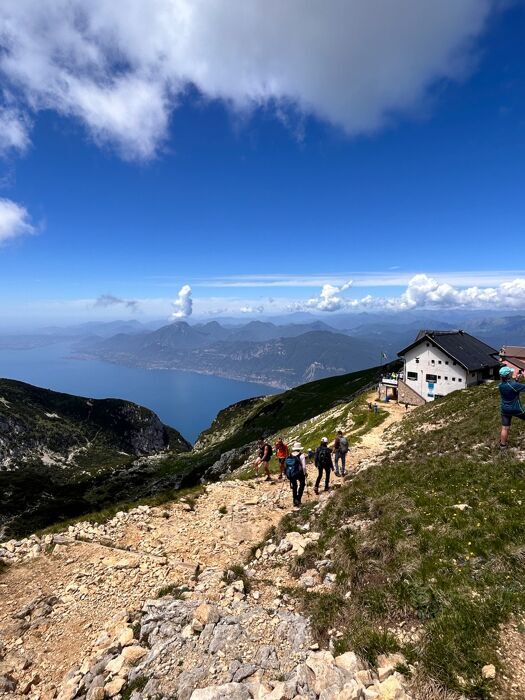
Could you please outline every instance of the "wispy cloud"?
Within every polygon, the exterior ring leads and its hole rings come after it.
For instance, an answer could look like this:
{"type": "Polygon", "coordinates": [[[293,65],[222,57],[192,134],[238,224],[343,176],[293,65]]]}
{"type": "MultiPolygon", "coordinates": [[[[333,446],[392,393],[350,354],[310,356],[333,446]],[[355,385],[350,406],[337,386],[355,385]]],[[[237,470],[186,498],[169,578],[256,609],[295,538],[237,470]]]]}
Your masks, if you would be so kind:
{"type": "Polygon", "coordinates": [[[114,306],[123,306],[134,311],[138,309],[139,303],[137,300],[129,300],[117,297],[109,293],[103,294],[97,298],[93,304],[93,306],[97,307],[106,308],[114,306]]]}
{"type": "MultiPolygon", "coordinates": [[[[337,286],[343,285],[350,279],[354,288],[363,287],[405,287],[418,272],[414,271],[361,272],[321,273],[314,275],[249,274],[243,275],[229,275],[201,278],[195,278],[192,282],[193,288],[226,289],[305,288],[315,289],[326,284],[337,286]]],[[[491,270],[475,271],[440,272],[432,273],[432,277],[442,282],[447,282],[459,287],[474,286],[492,286],[511,281],[523,274],[522,270],[491,270]]],[[[180,279],[166,275],[147,278],[156,286],[169,288],[180,286],[180,279]]]]}
{"type": "Polygon", "coordinates": [[[36,233],[36,228],[32,223],[28,212],[25,207],[9,199],[0,198],[0,245],[23,235],[36,233]]]}
{"type": "MultiPolygon", "coordinates": [[[[97,142],[114,145],[124,158],[145,159],[155,156],[167,135],[170,116],[191,84],[209,99],[221,99],[236,114],[245,114],[262,105],[274,110],[276,116],[295,133],[302,133],[305,115],[313,115],[342,129],[349,135],[373,132],[388,125],[396,115],[417,111],[424,105],[434,84],[440,80],[461,80],[474,64],[475,41],[483,29],[494,0],[443,0],[429,4],[416,0],[398,0],[309,2],[294,0],[191,2],[184,0],[138,0],[125,4],[111,0],[40,0],[36,2],[5,0],[0,4],[1,41],[0,68],[4,84],[18,99],[12,109],[25,115],[48,109],[79,120],[97,142]]],[[[10,146],[24,148],[27,143],[27,121],[5,116],[11,126],[10,146]]]]}

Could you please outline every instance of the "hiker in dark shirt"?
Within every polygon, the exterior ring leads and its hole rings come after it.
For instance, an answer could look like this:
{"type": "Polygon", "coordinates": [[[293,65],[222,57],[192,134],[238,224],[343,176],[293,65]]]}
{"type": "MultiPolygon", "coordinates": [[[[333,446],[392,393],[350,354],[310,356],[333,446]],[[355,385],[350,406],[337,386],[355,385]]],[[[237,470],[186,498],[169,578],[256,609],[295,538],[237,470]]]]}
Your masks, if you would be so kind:
{"type": "Polygon", "coordinates": [[[290,481],[293,497],[293,504],[295,508],[300,507],[302,498],[306,483],[306,461],[302,446],[299,441],[292,444],[291,453],[285,460],[285,472],[290,481]]]}
{"type": "Polygon", "coordinates": [[[525,385],[514,380],[513,375],[514,371],[510,368],[505,366],[500,369],[501,384],[499,388],[501,399],[501,420],[502,424],[500,438],[500,448],[505,450],[508,446],[508,436],[511,423],[513,416],[525,421],[525,410],[521,403],[520,394],[525,391],[525,385]]]}
{"type": "Polygon", "coordinates": [[[323,471],[325,474],[325,491],[329,491],[329,486],[330,474],[333,468],[332,456],[332,452],[328,446],[328,438],[322,437],[320,446],[316,449],[315,456],[315,465],[318,470],[318,476],[315,483],[314,492],[319,495],[319,488],[321,480],[323,476],[323,471]]]}

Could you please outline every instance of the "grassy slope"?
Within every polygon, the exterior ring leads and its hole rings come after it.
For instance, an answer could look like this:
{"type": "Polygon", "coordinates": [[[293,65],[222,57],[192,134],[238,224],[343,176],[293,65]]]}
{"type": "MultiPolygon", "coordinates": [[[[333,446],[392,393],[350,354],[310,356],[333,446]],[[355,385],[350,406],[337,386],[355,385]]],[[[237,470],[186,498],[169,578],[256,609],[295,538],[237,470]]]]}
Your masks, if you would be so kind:
{"type": "MultiPolygon", "coordinates": [[[[210,428],[199,436],[196,450],[190,453],[170,455],[158,461],[156,471],[160,481],[172,482],[174,478],[178,480],[178,485],[189,489],[199,484],[202,473],[226,451],[243,446],[256,440],[261,434],[276,435],[278,431],[294,430],[297,425],[340,403],[346,404],[353,394],[369,383],[380,374],[380,367],[313,382],[274,396],[251,399],[234,404],[220,412],[210,428]]],[[[138,492],[133,497],[128,494],[117,503],[114,498],[99,498],[93,508],[80,511],[82,515],[76,516],[71,512],[64,512],[63,518],[69,518],[68,522],[87,519],[102,521],[112,516],[117,510],[130,508],[139,503],[158,503],[175,500],[177,492],[170,486],[162,487],[162,482],[154,496],[138,492]]]]}
{"type": "Polygon", "coordinates": [[[312,615],[319,635],[334,627],[345,632],[341,646],[356,648],[372,659],[380,651],[402,646],[409,659],[417,662],[424,672],[450,689],[466,692],[469,697],[490,698],[492,685],[481,677],[481,667],[487,663],[499,664],[495,651],[498,641],[498,626],[516,610],[525,608],[525,468],[522,460],[525,452],[525,425],[513,425],[510,454],[498,453],[499,410],[496,386],[484,386],[459,392],[415,411],[400,428],[400,445],[383,463],[362,473],[336,495],[315,525],[323,534],[321,542],[298,562],[298,571],[306,569],[330,547],[338,576],[336,590],[327,594],[305,594],[303,604],[312,615]],[[401,630],[414,626],[419,632],[419,642],[403,641],[401,630]],[[341,527],[356,519],[371,521],[363,531],[341,527]],[[471,506],[463,511],[453,507],[458,504],[471,506]]]}
{"type": "Polygon", "coordinates": [[[130,471],[138,455],[169,448],[170,455],[192,448],[176,430],[162,424],[152,411],[132,403],[115,399],[93,400],[51,391],[13,380],[0,379],[0,437],[7,448],[19,451],[12,457],[17,469],[0,470],[0,526],[7,526],[9,535],[22,535],[51,522],[86,512],[147,489],[157,479],[154,462],[149,470],[130,471]],[[56,462],[46,463],[41,457],[43,450],[51,453],[56,462]],[[66,461],[72,450],[76,452],[72,460],[66,461]],[[152,449],[153,443],[158,444],[157,449],[152,449]]]}
{"type": "Polygon", "coordinates": [[[381,369],[377,367],[352,373],[311,382],[276,395],[244,401],[234,405],[220,412],[208,430],[201,434],[196,444],[197,450],[206,449],[213,445],[220,444],[221,451],[237,447],[257,439],[262,436],[269,436],[288,427],[297,425],[331,408],[338,403],[347,403],[358,390],[377,379],[381,369]]]}

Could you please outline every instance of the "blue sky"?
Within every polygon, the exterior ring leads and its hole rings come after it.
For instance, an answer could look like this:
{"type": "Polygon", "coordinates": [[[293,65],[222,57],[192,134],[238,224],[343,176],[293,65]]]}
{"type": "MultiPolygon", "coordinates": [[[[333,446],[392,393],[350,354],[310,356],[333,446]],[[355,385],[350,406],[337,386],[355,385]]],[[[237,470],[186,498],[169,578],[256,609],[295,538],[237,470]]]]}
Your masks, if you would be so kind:
{"type": "MultiPolygon", "coordinates": [[[[144,79],[152,65],[149,54],[109,54],[101,30],[70,47],[75,59],[57,64],[53,47],[64,38],[41,34],[35,9],[47,3],[7,1],[0,13],[0,42],[6,51],[0,61],[0,145],[3,149],[0,166],[0,294],[5,318],[47,321],[188,315],[192,295],[194,315],[275,313],[295,309],[325,312],[369,308],[402,308],[455,306],[525,308],[525,275],[522,256],[525,214],[525,65],[523,58],[525,3],[453,2],[462,9],[454,20],[441,17],[450,10],[444,2],[436,17],[418,17],[417,2],[399,1],[399,17],[364,11],[346,16],[345,4],[333,1],[333,24],[320,25],[313,40],[302,12],[282,19],[278,4],[253,4],[253,16],[239,19],[226,9],[192,16],[189,51],[196,52],[192,64],[175,53],[144,79]],[[345,37],[332,39],[339,23],[377,42],[363,41],[357,56],[348,53],[345,37]],[[275,33],[276,19],[297,29],[295,53],[275,33]],[[254,43],[259,42],[256,64],[242,65],[251,21],[254,43]],[[106,55],[103,66],[82,64],[93,45],[106,55]],[[183,285],[192,286],[175,307],[171,305],[183,285]],[[218,49],[208,56],[208,45],[214,38],[218,49]],[[383,68],[400,58],[391,75],[383,68]],[[440,42],[428,47],[437,32],[440,42]]],[[[97,0],[101,25],[125,44],[141,26],[140,10],[135,19],[117,15],[104,0],[97,0]]],[[[180,0],[155,0],[150,7],[170,11],[178,21],[180,0]]],[[[177,42],[158,24],[158,44],[177,42]]],[[[79,27],[62,12],[63,31],[79,27]]],[[[62,0],[54,4],[74,8],[77,2],[62,0]]]]}

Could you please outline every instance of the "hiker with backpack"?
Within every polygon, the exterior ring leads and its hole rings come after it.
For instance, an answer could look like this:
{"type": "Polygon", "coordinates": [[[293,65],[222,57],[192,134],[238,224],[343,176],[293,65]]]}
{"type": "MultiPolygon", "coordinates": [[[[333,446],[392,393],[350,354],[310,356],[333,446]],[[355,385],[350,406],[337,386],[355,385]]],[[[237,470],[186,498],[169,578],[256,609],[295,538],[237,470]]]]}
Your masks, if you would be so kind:
{"type": "Polygon", "coordinates": [[[349,449],[349,445],[348,441],[341,430],[338,430],[334,443],[334,463],[336,476],[346,476],[346,456],[349,449]],[[339,460],[341,463],[341,471],[339,471],[339,460]]]}
{"type": "Polygon", "coordinates": [[[289,455],[289,451],[288,447],[284,442],[282,437],[279,437],[275,445],[275,451],[279,464],[280,471],[279,478],[282,481],[285,469],[285,460],[289,455]]]}
{"type": "Polygon", "coordinates": [[[323,437],[320,444],[315,453],[315,465],[318,470],[318,476],[315,483],[314,491],[318,496],[319,492],[319,488],[324,472],[325,476],[325,484],[324,491],[328,491],[329,489],[330,474],[333,468],[332,456],[332,452],[328,445],[328,438],[323,437]]]}
{"type": "Polygon", "coordinates": [[[291,453],[285,460],[285,473],[290,482],[293,494],[293,504],[296,508],[300,506],[306,483],[306,461],[302,446],[299,442],[295,442],[292,446],[291,453]]]}
{"type": "Polygon", "coordinates": [[[514,370],[506,366],[500,369],[499,373],[501,380],[499,388],[501,400],[501,418],[502,424],[500,438],[500,448],[503,450],[508,448],[508,436],[512,419],[514,417],[525,420],[525,410],[521,403],[520,394],[525,391],[525,384],[515,381],[513,377],[514,370]]]}
{"type": "Polygon", "coordinates": [[[272,479],[270,473],[269,464],[273,453],[273,449],[271,445],[263,439],[261,438],[258,443],[258,457],[255,463],[256,476],[259,477],[259,469],[262,464],[266,474],[266,481],[271,481],[272,479]]]}

